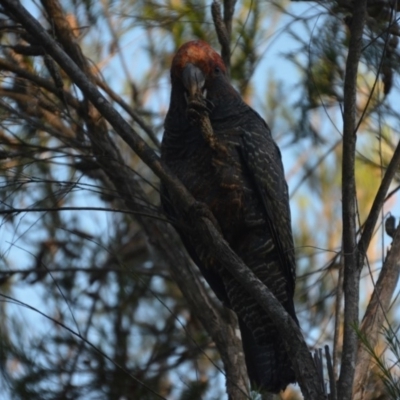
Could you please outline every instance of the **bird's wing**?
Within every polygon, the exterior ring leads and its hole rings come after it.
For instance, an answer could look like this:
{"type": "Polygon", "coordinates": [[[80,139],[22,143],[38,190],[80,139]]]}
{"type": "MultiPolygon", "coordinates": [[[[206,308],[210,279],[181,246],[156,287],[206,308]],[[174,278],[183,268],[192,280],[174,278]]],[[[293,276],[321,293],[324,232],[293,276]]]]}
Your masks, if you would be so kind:
{"type": "Polygon", "coordinates": [[[293,298],[295,279],[295,267],[294,248],[291,225],[291,220],[289,204],[288,191],[283,168],[280,151],[271,136],[269,128],[259,115],[255,111],[251,110],[255,114],[250,117],[257,123],[250,123],[242,130],[241,141],[241,153],[247,174],[253,182],[262,202],[275,245],[279,253],[280,263],[287,282],[288,290],[293,298]]]}

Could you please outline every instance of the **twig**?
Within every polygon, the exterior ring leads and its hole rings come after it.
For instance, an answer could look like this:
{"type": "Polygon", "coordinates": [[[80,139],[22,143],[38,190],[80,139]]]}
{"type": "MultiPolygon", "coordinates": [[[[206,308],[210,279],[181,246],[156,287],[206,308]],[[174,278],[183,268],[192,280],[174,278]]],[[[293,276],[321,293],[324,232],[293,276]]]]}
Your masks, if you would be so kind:
{"type": "Polygon", "coordinates": [[[231,39],[232,27],[232,21],[235,8],[236,0],[224,0],[224,22],[229,40],[231,39]]]}
{"type": "Polygon", "coordinates": [[[158,150],[160,147],[160,142],[152,128],[147,124],[135,110],[131,107],[102,80],[96,76],[94,78],[97,85],[103,89],[110,97],[110,98],[116,102],[132,117],[133,121],[137,123],[144,131],[149,137],[155,145],[158,150]]]}
{"type": "MultiPolygon", "coordinates": [[[[333,347],[333,375],[336,381],[337,371],[339,349],[340,335],[340,328],[342,325],[342,311],[343,289],[343,268],[344,270],[343,261],[343,257],[340,257],[340,262],[338,268],[338,276],[336,296],[335,303],[335,321],[333,347]]],[[[336,382],[335,383],[335,391],[336,389],[336,382]]]]}
{"type": "Polygon", "coordinates": [[[360,257],[364,258],[369,246],[374,230],[375,226],[380,215],[380,212],[385,201],[387,192],[394,177],[400,167],[400,141],[399,141],[382,180],[369,214],[365,222],[363,231],[360,239],[358,243],[358,248],[360,253],[360,257]]]}
{"type": "Polygon", "coordinates": [[[2,298],[9,303],[18,305],[26,308],[37,313],[55,324],[61,327],[69,332],[74,336],[78,338],[82,341],[89,347],[95,350],[99,354],[110,362],[126,374],[135,382],[147,389],[151,393],[158,398],[164,400],[168,400],[158,393],[146,384],[131,373],[130,371],[119,364],[105,353],[98,347],[97,347],[90,341],[83,336],[78,332],[72,329],[58,320],[48,315],[36,308],[26,303],[4,294],[0,292],[0,298],[2,298]]]}
{"type": "Polygon", "coordinates": [[[315,366],[316,366],[317,375],[317,379],[321,387],[322,392],[325,394],[324,378],[323,363],[322,353],[322,349],[319,348],[314,350],[314,355],[313,357],[315,366]]]}
{"type": "Polygon", "coordinates": [[[228,12],[228,11],[224,9],[226,18],[225,17],[225,21],[222,20],[221,9],[219,1],[214,0],[211,6],[211,10],[214,24],[219,42],[221,46],[221,56],[226,66],[229,74],[230,68],[230,41],[231,19],[232,15],[234,6],[232,6],[232,10],[228,12]],[[228,31],[226,24],[227,21],[230,22],[230,30],[228,31]]]}
{"type": "Polygon", "coordinates": [[[335,376],[332,361],[329,350],[329,346],[327,344],[325,347],[325,352],[327,368],[328,372],[330,389],[329,400],[337,400],[336,385],[335,376]]]}
{"type": "Polygon", "coordinates": [[[128,209],[116,209],[104,207],[81,207],[77,206],[75,207],[56,207],[52,208],[46,207],[20,208],[15,208],[3,209],[5,210],[0,209],[0,215],[10,215],[22,213],[33,212],[48,212],[71,211],[90,211],[113,212],[125,214],[137,215],[148,218],[154,218],[161,221],[168,222],[172,222],[164,218],[162,214],[158,215],[157,214],[135,211],[128,209]]]}

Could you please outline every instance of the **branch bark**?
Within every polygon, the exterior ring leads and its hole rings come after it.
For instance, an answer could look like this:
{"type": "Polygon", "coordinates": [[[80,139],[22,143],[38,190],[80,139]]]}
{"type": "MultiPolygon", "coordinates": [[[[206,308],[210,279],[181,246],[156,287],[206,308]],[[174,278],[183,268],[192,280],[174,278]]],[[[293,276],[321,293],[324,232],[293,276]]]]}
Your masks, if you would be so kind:
{"type": "Polygon", "coordinates": [[[358,0],[354,2],[352,20],[350,30],[351,34],[346,65],[346,74],[344,84],[344,110],[342,180],[342,209],[343,231],[344,285],[344,324],[343,345],[340,375],[338,385],[338,398],[342,400],[351,400],[353,379],[356,360],[357,344],[357,336],[353,326],[358,324],[360,264],[360,259],[356,239],[356,217],[357,213],[356,206],[357,197],[355,179],[356,124],[356,99],[358,66],[362,48],[362,38],[366,17],[367,0],[358,0]]]}
{"type": "MultiPolygon", "coordinates": [[[[390,306],[391,299],[398,281],[400,268],[400,228],[397,228],[391,248],[384,263],[370,301],[361,324],[360,331],[361,335],[366,339],[372,349],[377,343],[379,334],[390,306]]],[[[355,370],[355,374],[353,386],[354,400],[362,400],[366,394],[370,394],[370,390],[366,392],[371,370],[371,355],[367,350],[362,343],[359,343],[357,354],[357,366],[355,370]]]]}
{"type": "MultiPolygon", "coordinates": [[[[204,240],[204,245],[211,247],[223,265],[233,273],[235,277],[243,283],[244,288],[253,295],[268,314],[282,333],[299,382],[305,398],[311,400],[320,400],[324,399],[320,384],[316,378],[317,374],[312,358],[299,328],[272,294],[254,275],[243,263],[239,257],[233,252],[212,223],[207,219],[199,217],[194,220],[194,229],[199,233],[195,236],[204,240]]],[[[180,182],[162,164],[158,157],[126,122],[97,89],[88,78],[40,25],[17,0],[3,0],[2,3],[36,40],[40,42],[46,51],[64,70],[101,114],[113,127],[120,136],[124,140],[167,186],[169,192],[174,196],[174,200],[186,214],[193,208],[195,200],[180,182]]],[[[108,136],[97,135],[92,131],[92,139],[104,153],[115,146],[107,140],[108,136]]],[[[126,195],[128,190],[120,187],[125,181],[117,178],[116,187],[126,195]]],[[[199,311],[200,317],[205,309],[199,311]]],[[[108,158],[104,155],[103,162],[108,158]]]]}
{"type": "Polygon", "coordinates": [[[230,71],[230,41],[232,25],[232,19],[234,11],[235,1],[233,0],[224,0],[224,19],[222,19],[221,7],[219,1],[214,0],[211,6],[211,10],[214,24],[218,39],[221,46],[221,56],[227,68],[228,72],[230,71]]]}
{"type": "Polygon", "coordinates": [[[199,319],[215,343],[221,357],[224,366],[226,379],[226,391],[231,400],[245,400],[249,398],[247,373],[241,341],[235,332],[238,328],[236,318],[231,311],[217,306],[207,293],[203,285],[194,274],[190,260],[179,248],[171,246],[171,240],[175,241],[179,240],[175,231],[170,227],[160,223],[146,224],[146,233],[162,259],[170,268],[174,279],[194,313],[199,319]]]}

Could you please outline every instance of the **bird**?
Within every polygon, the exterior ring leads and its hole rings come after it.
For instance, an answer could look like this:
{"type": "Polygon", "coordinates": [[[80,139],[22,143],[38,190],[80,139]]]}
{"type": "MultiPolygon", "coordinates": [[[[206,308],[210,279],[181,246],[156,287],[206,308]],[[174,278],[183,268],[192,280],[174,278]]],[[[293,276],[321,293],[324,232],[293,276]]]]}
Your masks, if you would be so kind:
{"type": "MultiPolygon", "coordinates": [[[[164,133],[161,146],[161,160],[181,181],[199,204],[205,204],[211,212],[222,235],[231,248],[274,295],[294,321],[298,324],[293,301],[295,285],[295,257],[288,192],[280,150],[273,139],[269,127],[260,115],[245,102],[230,82],[227,69],[221,57],[206,41],[192,40],[182,45],[173,57],[170,71],[171,85],[170,105],[164,123],[164,133]],[[209,129],[204,128],[204,114],[209,122],[209,129]]],[[[218,299],[237,314],[248,374],[252,389],[276,394],[297,380],[280,332],[264,310],[209,250],[177,224],[184,246],[218,299]]],[[[161,184],[160,193],[162,207],[167,216],[176,221],[184,218],[165,185],[161,184]]]]}

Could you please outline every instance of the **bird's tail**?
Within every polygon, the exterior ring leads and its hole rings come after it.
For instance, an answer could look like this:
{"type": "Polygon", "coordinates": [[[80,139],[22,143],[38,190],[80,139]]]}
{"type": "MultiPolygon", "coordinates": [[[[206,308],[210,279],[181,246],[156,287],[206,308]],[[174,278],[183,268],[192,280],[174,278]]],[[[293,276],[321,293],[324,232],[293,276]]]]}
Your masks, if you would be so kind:
{"type": "Polygon", "coordinates": [[[256,343],[252,333],[243,321],[239,317],[239,324],[241,332],[243,346],[248,374],[252,388],[259,391],[261,390],[273,393],[277,393],[285,389],[288,384],[295,382],[295,376],[291,362],[284,347],[282,339],[276,336],[274,340],[265,345],[259,345],[256,343]]]}

